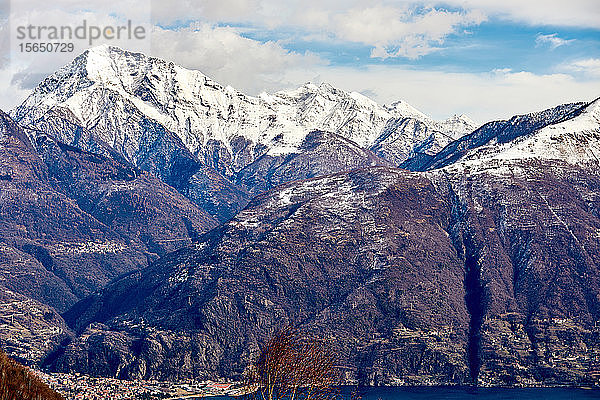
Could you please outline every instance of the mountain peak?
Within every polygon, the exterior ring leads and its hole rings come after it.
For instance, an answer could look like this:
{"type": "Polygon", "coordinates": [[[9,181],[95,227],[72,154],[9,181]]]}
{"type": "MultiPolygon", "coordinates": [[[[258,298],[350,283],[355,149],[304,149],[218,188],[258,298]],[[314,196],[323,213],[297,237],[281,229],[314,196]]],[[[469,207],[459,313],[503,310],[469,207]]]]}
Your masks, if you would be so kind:
{"type": "MultiPolygon", "coordinates": [[[[369,149],[379,137],[395,126],[391,121],[400,118],[412,117],[422,122],[419,129],[435,128],[444,132],[455,127],[437,128],[436,122],[402,100],[386,108],[360,93],[341,90],[326,82],[316,84],[308,82],[296,89],[251,97],[214,81],[198,71],[184,68],[164,60],[125,50],[115,46],[102,45],[87,50],[69,64],[46,79],[23,104],[13,111],[12,116],[22,124],[34,126],[49,116],[50,110],[59,107],[69,111],[74,123],[86,129],[98,143],[89,145],[89,152],[99,143],[110,147],[136,166],[148,134],[143,121],[154,121],[173,134],[190,153],[202,159],[215,160],[214,152],[224,152],[228,154],[224,159],[237,160],[230,165],[217,167],[219,171],[227,175],[244,168],[263,154],[274,156],[296,152],[309,131],[317,129],[330,131],[369,149]]],[[[76,134],[57,131],[58,139],[72,145],[78,145],[76,134]]],[[[467,130],[457,124],[458,130],[448,137],[462,136],[467,130]]],[[[420,140],[424,135],[411,135],[408,141],[420,140]]]]}
{"type": "MultiPolygon", "coordinates": [[[[86,68],[89,78],[94,81],[128,87],[142,79],[147,72],[158,69],[167,70],[173,65],[161,59],[149,57],[141,53],[137,53],[128,51],[115,46],[103,45],[89,49],[85,52],[86,64],[86,68]]],[[[196,70],[194,73],[199,74],[196,70]]]]}
{"type": "Polygon", "coordinates": [[[89,48],[84,51],[84,53],[94,53],[107,55],[107,56],[114,52],[115,53],[123,53],[127,50],[125,50],[117,46],[106,44],[103,44],[89,48]]]}
{"type": "Polygon", "coordinates": [[[87,56],[91,55],[95,57],[102,57],[115,59],[119,57],[132,57],[136,59],[150,59],[158,61],[162,61],[166,63],[166,61],[146,55],[146,54],[125,49],[118,46],[106,44],[102,44],[97,46],[91,47],[85,50],[82,54],[87,56]]]}
{"type": "Polygon", "coordinates": [[[338,89],[326,82],[322,82],[318,87],[320,91],[327,91],[331,92],[333,91],[337,91],[338,89]]]}
{"type": "Polygon", "coordinates": [[[422,120],[431,120],[431,118],[426,115],[403,100],[399,100],[394,102],[389,106],[385,105],[386,110],[392,114],[398,116],[411,117],[422,120]]]}
{"type": "Polygon", "coordinates": [[[474,129],[477,125],[473,120],[464,114],[454,114],[454,115],[450,117],[443,121],[444,123],[449,124],[460,124],[472,127],[474,129]]]}
{"type": "Polygon", "coordinates": [[[316,83],[308,81],[303,84],[295,89],[287,91],[279,91],[274,94],[280,93],[294,96],[308,93],[313,94],[333,94],[341,92],[341,91],[330,84],[326,82],[316,83]]]}

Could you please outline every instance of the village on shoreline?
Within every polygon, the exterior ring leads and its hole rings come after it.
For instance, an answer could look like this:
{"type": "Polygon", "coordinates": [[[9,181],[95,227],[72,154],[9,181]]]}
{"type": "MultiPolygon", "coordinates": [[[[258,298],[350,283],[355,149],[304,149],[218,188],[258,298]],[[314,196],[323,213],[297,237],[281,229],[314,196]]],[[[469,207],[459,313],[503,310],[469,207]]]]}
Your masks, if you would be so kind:
{"type": "Polygon", "coordinates": [[[195,398],[217,396],[240,396],[245,394],[244,385],[238,382],[223,382],[205,381],[190,383],[175,383],[150,380],[136,380],[132,381],[113,378],[92,377],[80,374],[54,373],[49,373],[33,370],[37,376],[54,390],[60,393],[68,400],[103,400],[107,399],[116,400],[153,400],[157,399],[166,400],[170,399],[195,398]]]}

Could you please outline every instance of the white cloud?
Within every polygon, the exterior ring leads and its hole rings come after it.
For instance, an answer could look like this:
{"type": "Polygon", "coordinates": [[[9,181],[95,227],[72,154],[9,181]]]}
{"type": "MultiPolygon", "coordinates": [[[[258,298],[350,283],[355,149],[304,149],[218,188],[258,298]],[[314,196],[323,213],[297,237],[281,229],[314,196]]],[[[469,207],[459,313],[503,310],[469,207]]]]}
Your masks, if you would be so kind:
{"type": "Polygon", "coordinates": [[[459,0],[428,1],[422,0],[231,0],[180,0],[176,1],[154,0],[122,0],[115,2],[109,2],[105,0],[55,0],[51,2],[44,2],[40,0],[12,0],[12,4],[37,10],[41,12],[51,10],[90,11],[103,15],[111,14],[128,17],[132,19],[145,18],[150,11],[154,20],[160,24],[170,24],[176,21],[197,21],[251,24],[268,28],[289,27],[312,29],[329,29],[328,25],[335,17],[346,13],[351,10],[378,8],[413,9],[418,6],[440,10],[439,6],[450,6],[459,8],[467,12],[482,12],[488,16],[496,16],[515,21],[536,25],[546,25],[600,28],[600,2],[595,0],[459,0]]]}
{"type": "MultiPolygon", "coordinates": [[[[52,2],[42,2],[38,0],[12,0],[21,9],[30,9],[42,14],[53,15],[58,9],[64,12],[93,14],[100,18],[126,18],[149,19],[151,13],[154,21],[160,24],[172,24],[178,21],[199,21],[205,23],[229,23],[266,30],[284,29],[301,31],[309,38],[335,39],[362,43],[373,47],[371,55],[378,58],[397,57],[417,58],[440,49],[448,35],[454,33],[464,34],[464,27],[481,24],[489,16],[498,16],[509,19],[544,25],[549,24],[573,26],[600,26],[600,2],[593,0],[524,0],[447,0],[441,1],[407,0],[288,0],[180,0],[175,2],[159,0],[125,0],[114,3],[98,0],[56,0],[52,2]],[[464,11],[448,11],[442,7],[449,5],[464,11]]],[[[537,43],[546,43],[554,48],[569,42],[554,35],[539,35],[537,43]]]]}
{"type": "Polygon", "coordinates": [[[403,57],[416,58],[436,50],[449,34],[462,31],[461,27],[479,24],[487,18],[479,11],[448,11],[431,7],[417,8],[424,3],[417,1],[401,1],[397,2],[383,1],[375,2],[362,0],[346,1],[318,1],[314,0],[300,1],[249,0],[195,1],[187,0],[180,3],[154,2],[153,16],[157,22],[168,25],[178,21],[197,19],[204,21],[217,21],[234,24],[248,24],[265,29],[295,29],[303,31],[306,36],[313,38],[319,35],[323,38],[331,38],[362,43],[374,47],[373,57],[403,57]]]}
{"type": "Polygon", "coordinates": [[[243,22],[255,22],[264,21],[266,18],[264,6],[267,2],[260,0],[186,0],[174,1],[152,0],[152,14],[154,21],[160,24],[170,24],[179,21],[201,20],[206,21],[243,22]]]}
{"type": "Polygon", "coordinates": [[[0,68],[0,93],[3,93],[0,97],[0,109],[6,112],[24,100],[30,92],[30,90],[22,87],[21,83],[14,77],[20,72],[9,64],[7,64],[0,68]]]}
{"type": "Polygon", "coordinates": [[[333,33],[341,39],[373,46],[372,57],[386,58],[391,57],[405,57],[414,59],[437,50],[448,35],[458,31],[460,27],[479,24],[485,20],[485,16],[478,12],[451,12],[432,8],[419,12],[409,8],[389,7],[376,7],[352,9],[345,13],[336,16],[332,25],[333,33]]]}
{"type": "Polygon", "coordinates": [[[473,0],[451,0],[435,1],[413,0],[295,0],[186,0],[175,2],[167,2],[163,0],[152,0],[154,18],[161,23],[168,23],[179,20],[197,19],[235,23],[251,23],[271,28],[292,26],[310,29],[329,29],[328,23],[336,16],[343,14],[352,9],[368,9],[372,7],[411,8],[418,6],[432,7],[440,5],[458,7],[468,12],[478,10],[488,16],[495,16],[514,21],[535,25],[545,25],[600,28],[600,2],[595,0],[473,0]]]}
{"type": "Polygon", "coordinates": [[[8,29],[9,31],[8,18],[0,18],[0,68],[6,67],[9,61],[10,55],[10,43],[8,29]]]}
{"type": "Polygon", "coordinates": [[[575,41],[575,39],[566,40],[559,37],[557,33],[551,34],[547,34],[545,35],[540,33],[536,37],[535,41],[537,46],[542,46],[546,45],[553,49],[570,43],[575,41]]]}
{"type": "Polygon", "coordinates": [[[152,55],[166,59],[188,68],[199,70],[216,80],[229,85],[250,94],[257,94],[265,90],[270,91],[290,86],[291,82],[284,81],[285,71],[296,69],[305,69],[324,64],[323,60],[311,53],[301,54],[286,50],[275,42],[261,43],[241,36],[235,28],[227,27],[217,27],[206,24],[198,24],[176,30],[167,30],[155,27],[152,38],[152,55]]]}
{"type": "Polygon", "coordinates": [[[82,13],[87,13],[94,14],[96,18],[122,18],[134,20],[149,20],[154,2],[153,0],[121,0],[112,2],[103,0],[55,0],[51,1],[33,0],[10,0],[10,9],[11,13],[17,13],[21,14],[23,10],[28,10],[39,13],[48,13],[50,16],[58,12],[67,13],[75,15],[82,13]]]}
{"type": "Polygon", "coordinates": [[[3,93],[0,97],[0,110],[7,111],[25,98],[30,91],[22,88],[20,83],[14,78],[20,71],[10,63],[10,55],[9,50],[10,48],[8,30],[8,20],[5,18],[0,18],[0,93],[3,93]]]}
{"type": "MultiPolygon", "coordinates": [[[[313,39],[317,34],[324,38],[332,37],[373,46],[372,57],[394,57],[417,58],[442,48],[445,37],[454,32],[464,33],[462,28],[479,24],[488,18],[494,17],[526,24],[600,28],[600,1],[592,0],[506,0],[452,0],[436,1],[412,0],[346,0],[291,0],[287,1],[273,0],[186,0],[175,3],[153,0],[153,15],[157,22],[166,23],[196,19],[213,22],[217,21],[234,24],[247,24],[264,29],[298,29],[313,39]],[[448,11],[445,7],[449,5],[463,11],[448,11]]],[[[547,38],[546,43],[554,48],[569,42],[555,36],[547,38]]]]}
{"type": "Polygon", "coordinates": [[[596,58],[589,58],[571,62],[562,66],[565,70],[582,74],[587,77],[600,78],[600,59],[596,58]]]}
{"type": "Polygon", "coordinates": [[[600,1],[594,0],[504,0],[447,0],[442,3],[462,7],[466,9],[480,9],[489,16],[496,16],[513,21],[526,23],[531,25],[581,27],[600,28],[600,1]]]}
{"type": "MultiPolygon", "coordinates": [[[[58,0],[54,2],[45,2],[29,0],[12,1],[8,24],[2,24],[2,40],[0,48],[3,57],[11,62],[11,68],[20,71],[20,74],[49,74],[71,61],[74,57],[90,47],[106,43],[146,53],[150,53],[150,0],[146,0],[146,9],[144,10],[144,1],[134,4],[133,0],[125,0],[116,5],[112,12],[108,12],[106,5],[95,8],[87,8],[87,3],[80,0],[58,0]],[[65,35],[61,42],[73,45],[72,51],[23,51],[21,46],[35,42],[52,43],[58,41],[50,36],[48,27],[55,28],[58,35],[65,35]],[[130,20],[132,27],[142,26],[144,34],[142,39],[130,38],[126,29],[118,40],[115,33],[116,27],[127,26],[130,20]],[[104,39],[100,33],[105,27],[113,27],[113,40],[104,39]],[[33,27],[32,35],[19,38],[19,27],[33,27]],[[100,39],[91,39],[90,31],[94,27],[100,39]],[[124,6],[128,6],[132,9],[131,13],[125,14],[124,6]],[[84,39],[76,38],[82,31],[85,35],[84,39]],[[63,27],[70,27],[64,34],[63,27]]],[[[31,32],[25,29],[20,32],[31,32]]]]}
{"type": "Polygon", "coordinates": [[[315,76],[317,81],[327,81],[340,88],[369,94],[379,103],[389,103],[401,99],[437,119],[443,119],[455,114],[464,113],[479,122],[509,118],[514,115],[535,111],[574,101],[590,101],[600,96],[600,79],[590,80],[578,80],[570,75],[561,73],[540,75],[524,71],[514,72],[508,69],[499,69],[486,73],[455,73],[427,70],[421,70],[379,65],[363,69],[347,68],[335,68],[321,69],[315,76]]]}

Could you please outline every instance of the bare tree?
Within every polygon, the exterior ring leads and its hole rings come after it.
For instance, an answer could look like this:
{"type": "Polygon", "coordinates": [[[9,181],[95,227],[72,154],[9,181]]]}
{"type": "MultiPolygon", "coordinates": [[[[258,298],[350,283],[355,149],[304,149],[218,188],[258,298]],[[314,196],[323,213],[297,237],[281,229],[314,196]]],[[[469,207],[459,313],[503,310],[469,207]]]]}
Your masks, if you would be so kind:
{"type": "Polygon", "coordinates": [[[0,349],[0,400],[65,400],[62,396],[51,389],[36,376],[26,368],[10,358],[0,349]]]}
{"type": "Polygon", "coordinates": [[[335,365],[335,354],[328,344],[311,336],[301,334],[299,330],[291,326],[287,326],[277,332],[264,346],[247,374],[247,386],[248,390],[256,400],[333,400],[339,395],[339,375],[335,365]]]}

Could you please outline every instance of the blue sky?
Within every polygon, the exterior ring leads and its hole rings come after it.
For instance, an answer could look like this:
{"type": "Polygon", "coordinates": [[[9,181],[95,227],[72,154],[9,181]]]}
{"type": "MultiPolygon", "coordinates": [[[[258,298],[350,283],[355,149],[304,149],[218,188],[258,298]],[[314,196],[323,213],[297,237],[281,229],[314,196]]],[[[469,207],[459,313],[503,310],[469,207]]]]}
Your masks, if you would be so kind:
{"type": "MultiPolygon", "coordinates": [[[[600,1],[596,0],[446,0],[442,2],[375,0],[185,0],[178,1],[150,0],[124,0],[114,5],[100,0],[56,0],[51,3],[38,0],[13,0],[13,8],[36,10],[47,21],[80,20],[84,14],[87,20],[108,23],[147,19],[151,32],[151,46],[140,48],[138,42],[119,45],[173,61],[185,67],[200,70],[214,79],[252,95],[297,87],[306,81],[330,83],[344,90],[360,92],[383,104],[402,99],[439,120],[461,112],[480,122],[532,111],[570,101],[592,100],[600,95],[600,1]]],[[[0,88],[6,93],[0,107],[6,109],[20,103],[42,76],[31,74],[35,66],[11,63],[5,60],[0,69],[0,88]]],[[[57,58],[54,62],[38,61],[49,72],[68,62],[69,58],[57,58]]],[[[5,23],[0,32],[4,37],[11,34],[5,23]]],[[[6,54],[5,40],[0,49],[6,54]]]]}
{"type": "Polygon", "coordinates": [[[410,66],[414,68],[433,68],[457,72],[485,72],[497,69],[509,68],[513,70],[524,70],[544,74],[556,72],[557,66],[587,57],[600,56],[600,29],[584,28],[568,28],[557,26],[533,26],[497,19],[493,19],[448,36],[439,50],[415,59],[404,57],[379,58],[371,56],[372,46],[348,41],[306,40],[302,37],[308,33],[286,29],[268,30],[241,25],[224,25],[238,28],[242,36],[259,42],[278,41],[285,49],[299,53],[312,52],[329,61],[332,66],[361,66],[377,64],[390,66],[399,65],[410,66]],[[567,42],[559,46],[537,38],[549,35],[567,42]]]}

